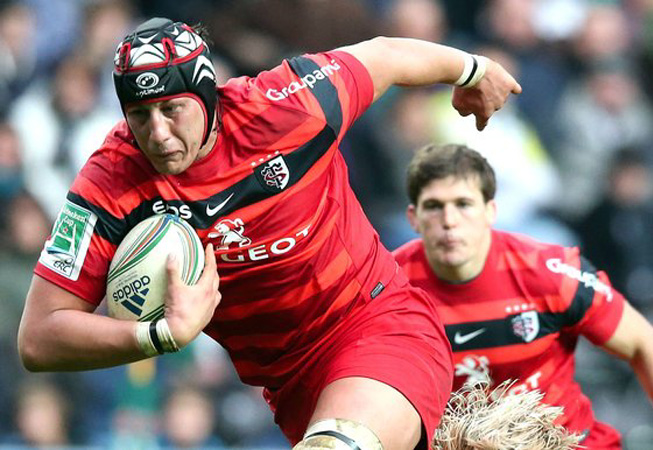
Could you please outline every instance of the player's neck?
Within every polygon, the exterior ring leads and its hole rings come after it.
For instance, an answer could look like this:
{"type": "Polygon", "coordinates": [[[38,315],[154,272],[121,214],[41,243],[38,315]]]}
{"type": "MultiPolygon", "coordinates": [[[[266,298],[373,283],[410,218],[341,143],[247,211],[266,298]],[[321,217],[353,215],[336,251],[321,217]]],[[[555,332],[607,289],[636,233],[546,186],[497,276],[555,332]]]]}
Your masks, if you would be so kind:
{"type": "Polygon", "coordinates": [[[217,140],[218,134],[217,128],[214,120],[214,125],[211,131],[208,139],[205,145],[200,148],[196,161],[198,161],[202,159],[208,155],[214,147],[217,140]]]}

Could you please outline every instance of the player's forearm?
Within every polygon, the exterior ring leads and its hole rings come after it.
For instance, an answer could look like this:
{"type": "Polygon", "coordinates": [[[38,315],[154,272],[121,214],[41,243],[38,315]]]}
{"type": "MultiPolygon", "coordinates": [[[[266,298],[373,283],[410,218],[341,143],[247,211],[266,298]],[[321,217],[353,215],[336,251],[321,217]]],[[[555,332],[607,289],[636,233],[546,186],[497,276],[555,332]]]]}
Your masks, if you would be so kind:
{"type": "Polygon", "coordinates": [[[138,345],[135,336],[136,322],[120,321],[88,312],[64,309],[52,312],[36,326],[31,327],[25,323],[21,324],[18,339],[19,352],[24,365],[29,371],[70,371],[94,369],[114,366],[144,359],[145,355],[138,345]]]}
{"type": "Polygon", "coordinates": [[[439,44],[415,39],[393,38],[388,38],[386,45],[390,57],[388,63],[392,69],[394,74],[393,84],[408,86],[422,86],[440,83],[453,84],[463,73],[465,52],[454,48],[439,44]]]}
{"type": "Polygon", "coordinates": [[[636,352],[630,360],[630,364],[637,376],[644,390],[646,391],[651,403],[653,403],[653,333],[650,333],[650,340],[646,347],[636,352]]]}
{"type": "Polygon", "coordinates": [[[609,352],[627,361],[635,372],[643,388],[647,393],[653,403],[653,327],[642,315],[626,301],[624,308],[622,317],[612,337],[604,344],[604,348],[609,352]]]}

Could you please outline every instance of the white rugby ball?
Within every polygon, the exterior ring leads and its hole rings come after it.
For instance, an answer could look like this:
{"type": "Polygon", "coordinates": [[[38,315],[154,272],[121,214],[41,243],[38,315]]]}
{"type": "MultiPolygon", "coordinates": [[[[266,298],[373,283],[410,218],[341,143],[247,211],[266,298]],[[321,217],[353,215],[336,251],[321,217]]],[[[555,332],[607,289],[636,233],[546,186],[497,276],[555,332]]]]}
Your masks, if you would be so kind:
{"type": "Polygon", "coordinates": [[[186,221],[175,215],[169,214],[153,215],[144,220],[131,229],[118,246],[108,272],[106,293],[109,315],[115,319],[149,321],[164,317],[164,299],[167,287],[166,261],[169,254],[174,254],[179,265],[179,271],[184,284],[192,285],[197,282],[204,267],[204,253],[202,244],[196,232],[186,221]]]}

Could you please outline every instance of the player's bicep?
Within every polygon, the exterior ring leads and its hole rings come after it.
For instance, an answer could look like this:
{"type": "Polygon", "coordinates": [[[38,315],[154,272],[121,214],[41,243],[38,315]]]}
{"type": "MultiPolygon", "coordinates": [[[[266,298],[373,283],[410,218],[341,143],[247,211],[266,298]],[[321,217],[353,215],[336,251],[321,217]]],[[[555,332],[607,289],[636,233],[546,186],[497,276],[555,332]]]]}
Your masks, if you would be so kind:
{"type": "Polygon", "coordinates": [[[623,314],[614,333],[606,343],[602,346],[606,351],[623,359],[630,360],[640,351],[648,346],[653,345],[653,328],[649,322],[636,310],[627,302],[625,302],[623,314]]]}
{"type": "Polygon", "coordinates": [[[75,310],[87,312],[91,312],[97,307],[74,294],[37,275],[34,275],[27,295],[19,330],[19,346],[28,343],[27,339],[31,336],[39,336],[39,330],[46,327],[49,316],[59,310],[75,310]]]}
{"type": "Polygon", "coordinates": [[[367,70],[371,78],[374,90],[373,101],[377,100],[381,96],[385,93],[390,86],[395,83],[395,70],[392,69],[392,63],[396,60],[389,57],[392,47],[387,44],[387,38],[378,37],[373,39],[355,44],[336,49],[346,52],[354,56],[367,70]]]}
{"type": "Polygon", "coordinates": [[[576,282],[576,289],[573,298],[566,312],[566,326],[570,327],[573,332],[581,334],[596,345],[603,345],[614,333],[621,318],[625,300],[621,294],[613,288],[606,273],[595,268],[592,263],[580,255],[578,268],[573,264],[560,263],[559,267],[562,277],[576,282]]]}

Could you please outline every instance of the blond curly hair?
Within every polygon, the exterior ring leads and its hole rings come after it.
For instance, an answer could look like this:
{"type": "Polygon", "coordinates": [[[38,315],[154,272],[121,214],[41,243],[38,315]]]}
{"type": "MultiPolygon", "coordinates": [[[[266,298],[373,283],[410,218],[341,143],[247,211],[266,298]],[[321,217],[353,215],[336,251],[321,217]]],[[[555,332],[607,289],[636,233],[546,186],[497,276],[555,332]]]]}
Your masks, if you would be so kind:
{"type": "Polygon", "coordinates": [[[431,446],[432,450],[567,450],[584,448],[578,444],[582,436],[568,432],[564,427],[554,424],[555,419],[562,414],[562,408],[547,405],[541,402],[543,395],[539,390],[508,395],[508,390],[516,382],[508,380],[492,390],[487,382],[465,386],[451,396],[431,446]]]}

